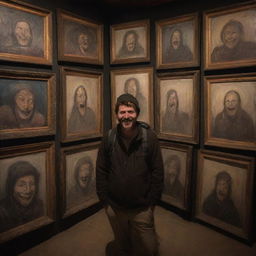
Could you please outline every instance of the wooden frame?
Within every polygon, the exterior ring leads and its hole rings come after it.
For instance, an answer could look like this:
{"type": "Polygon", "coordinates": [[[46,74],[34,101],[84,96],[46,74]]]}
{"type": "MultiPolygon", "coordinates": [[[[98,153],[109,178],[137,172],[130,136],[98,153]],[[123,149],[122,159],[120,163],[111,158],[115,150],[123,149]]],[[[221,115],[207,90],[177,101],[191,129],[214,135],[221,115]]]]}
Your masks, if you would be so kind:
{"type": "Polygon", "coordinates": [[[161,69],[164,68],[171,68],[190,67],[199,65],[199,45],[198,14],[191,14],[189,15],[183,16],[162,20],[156,22],[156,48],[157,64],[157,68],[161,69]]]}
{"type": "Polygon", "coordinates": [[[55,178],[54,155],[54,144],[49,142],[44,142],[42,143],[3,148],[0,149],[0,157],[1,169],[0,173],[1,179],[1,186],[0,190],[1,194],[0,215],[1,230],[0,231],[0,243],[9,240],[53,222],[55,218],[55,178]],[[23,206],[22,212],[18,211],[18,204],[23,206]],[[29,183],[30,185],[25,190],[24,186],[29,183]],[[29,188],[29,194],[23,190],[27,191],[29,188]],[[6,194],[8,190],[10,194],[6,194]]]}
{"type": "Polygon", "coordinates": [[[256,73],[250,73],[246,74],[236,74],[205,77],[205,97],[206,101],[205,105],[205,144],[226,147],[251,150],[256,150],[256,119],[255,115],[256,107],[255,103],[256,83],[256,73]]]}
{"type": "Polygon", "coordinates": [[[199,99],[198,95],[199,81],[199,71],[189,71],[187,72],[180,72],[174,73],[158,74],[157,81],[156,106],[155,114],[156,118],[156,130],[160,138],[192,143],[194,144],[198,143],[198,111],[199,99]]]}
{"type": "Polygon", "coordinates": [[[62,189],[62,209],[63,217],[66,217],[77,212],[86,208],[94,204],[99,201],[97,197],[96,190],[96,174],[95,170],[96,166],[96,161],[99,144],[99,142],[94,143],[84,144],[78,146],[74,146],[62,149],[62,161],[61,159],[62,167],[61,173],[62,189]],[[85,166],[85,168],[81,170],[81,166],[85,166]],[[79,181],[79,175],[81,175],[81,179],[79,181]]]}
{"type": "Polygon", "coordinates": [[[0,138],[3,139],[40,136],[54,134],[55,132],[55,74],[51,73],[46,73],[26,71],[4,70],[0,70],[0,88],[1,92],[0,101],[1,102],[0,109],[0,138]]]}
{"type": "Polygon", "coordinates": [[[153,125],[153,68],[140,68],[134,69],[130,68],[126,69],[115,70],[111,71],[111,87],[112,109],[112,126],[115,126],[116,122],[115,106],[117,97],[124,93],[129,93],[134,95],[138,101],[140,106],[140,113],[138,119],[139,121],[143,121],[147,123],[152,127],[153,125]]]}
{"type": "Polygon", "coordinates": [[[62,128],[61,133],[62,141],[68,141],[81,140],[87,138],[93,138],[102,136],[103,130],[103,97],[102,72],[95,72],[84,70],[61,67],[61,85],[62,83],[61,106],[62,110],[61,115],[61,120],[62,128]],[[80,96],[80,99],[76,98],[80,96]],[[83,107],[80,107],[82,103],[83,107]]]}
{"type": "Polygon", "coordinates": [[[253,179],[253,173],[255,166],[255,162],[253,158],[244,156],[227,154],[219,152],[200,150],[198,158],[197,189],[196,196],[196,210],[195,217],[201,220],[235,235],[246,239],[250,239],[252,230],[252,207],[253,179]]]}
{"type": "Polygon", "coordinates": [[[110,29],[111,29],[111,46],[110,48],[111,64],[125,63],[148,62],[150,59],[150,32],[149,27],[150,25],[149,20],[140,20],[142,21],[137,21],[119,24],[112,25],[110,29]]]}
{"type": "Polygon", "coordinates": [[[52,65],[52,13],[45,9],[40,8],[36,6],[19,1],[9,1],[8,3],[4,1],[0,1],[0,15],[2,18],[1,29],[0,58],[2,60],[8,61],[25,62],[30,63],[52,65]]]}
{"type": "Polygon", "coordinates": [[[189,197],[191,177],[192,159],[192,146],[183,145],[179,144],[175,144],[168,142],[160,142],[160,146],[162,153],[164,165],[164,171],[165,175],[164,184],[164,188],[161,200],[176,207],[184,210],[188,210],[189,204],[189,197]]]}
{"type": "Polygon", "coordinates": [[[255,25],[256,5],[255,1],[234,5],[219,9],[209,11],[204,13],[204,65],[206,69],[212,69],[229,68],[247,66],[252,66],[256,64],[256,48],[255,29],[255,25]]]}
{"type": "Polygon", "coordinates": [[[79,62],[83,63],[96,64],[103,65],[103,25],[94,21],[89,20],[64,10],[58,9],[57,16],[58,14],[58,59],[62,61],[79,62]]]}

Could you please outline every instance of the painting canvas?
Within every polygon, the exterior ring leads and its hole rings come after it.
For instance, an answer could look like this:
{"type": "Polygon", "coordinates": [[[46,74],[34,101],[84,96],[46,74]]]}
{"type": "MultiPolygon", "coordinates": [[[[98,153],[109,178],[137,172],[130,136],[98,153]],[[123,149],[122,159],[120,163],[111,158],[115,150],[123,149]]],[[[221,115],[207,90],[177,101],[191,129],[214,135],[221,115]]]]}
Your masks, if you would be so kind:
{"type": "Polygon", "coordinates": [[[114,127],[116,120],[114,110],[117,97],[124,93],[128,93],[133,95],[138,101],[140,108],[140,113],[138,119],[139,121],[143,121],[153,126],[153,115],[152,117],[153,105],[152,103],[153,101],[152,68],[143,68],[139,69],[116,70],[111,72],[111,83],[112,105],[112,124],[114,127]]]}
{"type": "Polygon", "coordinates": [[[198,161],[197,189],[196,204],[196,217],[202,220],[227,231],[241,237],[249,239],[251,232],[252,211],[251,211],[253,176],[254,161],[253,158],[243,156],[220,153],[221,152],[200,151],[198,161]]]}
{"type": "Polygon", "coordinates": [[[1,152],[0,163],[1,167],[0,176],[0,242],[5,241],[45,225],[53,221],[54,215],[54,193],[55,191],[53,153],[54,147],[52,143],[42,143],[39,144],[5,148],[1,148],[1,152]]]}
{"type": "Polygon", "coordinates": [[[0,59],[10,61],[26,62],[30,63],[45,64],[52,64],[52,24],[52,16],[50,11],[34,6],[19,2],[20,3],[8,3],[0,0],[0,14],[1,18],[0,23],[0,32],[1,36],[0,49],[0,59]]]}

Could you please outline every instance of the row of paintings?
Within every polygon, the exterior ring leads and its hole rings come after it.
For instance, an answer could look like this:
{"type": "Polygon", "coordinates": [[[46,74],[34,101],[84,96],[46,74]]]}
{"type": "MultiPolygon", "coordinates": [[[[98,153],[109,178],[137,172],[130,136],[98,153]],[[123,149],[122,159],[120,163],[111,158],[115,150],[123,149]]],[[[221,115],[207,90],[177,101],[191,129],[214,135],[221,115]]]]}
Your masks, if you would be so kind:
{"type": "MultiPolygon", "coordinates": [[[[205,144],[231,148],[256,150],[256,73],[209,76],[205,76],[204,87],[204,95],[199,96],[199,71],[192,71],[157,74],[155,88],[153,84],[153,68],[148,68],[111,70],[112,122],[112,126],[116,124],[114,109],[116,98],[123,93],[129,93],[136,97],[141,107],[139,120],[149,123],[156,130],[158,138],[195,144],[199,142],[199,104],[204,110],[204,136],[205,144]]],[[[45,73],[5,70],[0,70],[1,91],[0,106],[0,123],[1,139],[26,137],[47,135],[55,133],[55,114],[56,110],[55,91],[55,75],[51,73],[45,73]]],[[[103,91],[102,72],[95,72],[72,68],[61,67],[61,76],[60,101],[61,121],[61,140],[65,142],[91,138],[101,137],[103,133],[103,91]]]]}
{"type": "MultiPolygon", "coordinates": [[[[204,65],[206,69],[227,68],[256,65],[256,48],[255,25],[256,3],[249,3],[236,5],[226,8],[204,12],[204,65]]],[[[50,11],[23,3],[7,3],[0,0],[0,23],[1,39],[0,48],[0,59],[41,64],[52,64],[52,15],[50,11]]],[[[156,22],[156,46],[157,68],[168,68],[191,67],[199,65],[199,34],[198,13],[162,20],[156,22]]],[[[103,64],[103,25],[99,23],[83,18],[63,10],[58,9],[57,13],[58,21],[58,60],[63,61],[70,61],[94,64],[103,64]]],[[[146,62],[150,61],[150,20],[142,20],[112,25],[110,29],[110,60],[111,64],[146,62]]]]}
{"type": "MultiPolygon", "coordinates": [[[[99,142],[66,147],[61,149],[61,168],[60,175],[56,176],[54,164],[54,144],[50,142],[37,143],[0,149],[0,161],[1,167],[0,178],[0,243],[48,224],[56,220],[55,205],[55,178],[59,177],[61,201],[61,212],[63,219],[91,206],[98,202],[96,193],[95,168],[99,142]]],[[[198,165],[196,182],[197,188],[196,192],[195,217],[248,240],[251,232],[253,171],[255,167],[254,158],[211,151],[198,150],[198,165]]],[[[162,201],[186,211],[190,211],[189,205],[191,200],[192,158],[193,150],[192,146],[162,142],[160,143],[164,164],[164,190],[162,196],[162,201]]]]}

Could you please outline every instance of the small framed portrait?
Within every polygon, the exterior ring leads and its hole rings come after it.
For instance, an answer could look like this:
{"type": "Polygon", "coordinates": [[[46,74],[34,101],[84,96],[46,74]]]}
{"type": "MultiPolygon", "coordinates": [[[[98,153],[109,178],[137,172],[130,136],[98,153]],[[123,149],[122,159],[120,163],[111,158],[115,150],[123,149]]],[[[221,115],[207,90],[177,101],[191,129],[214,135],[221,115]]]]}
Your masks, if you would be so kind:
{"type": "Polygon", "coordinates": [[[47,73],[9,70],[0,70],[0,89],[1,93],[0,98],[0,139],[7,139],[40,136],[54,134],[55,132],[55,74],[51,73],[47,73]]]}
{"type": "Polygon", "coordinates": [[[63,217],[66,217],[77,212],[86,208],[98,202],[99,201],[96,192],[96,176],[95,172],[97,155],[98,152],[99,142],[95,142],[97,143],[92,143],[69,147],[62,149],[62,169],[61,173],[62,191],[62,206],[63,217]]]}
{"type": "Polygon", "coordinates": [[[1,35],[0,50],[0,60],[41,64],[52,65],[52,15],[50,11],[19,1],[10,1],[8,2],[0,1],[0,31],[1,35]]]}
{"type": "Polygon", "coordinates": [[[211,76],[205,77],[205,97],[206,101],[205,112],[205,144],[241,149],[252,150],[256,150],[256,73],[248,73],[246,74],[237,74],[218,76],[211,76]]]}
{"type": "Polygon", "coordinates": [[[252,211],[253,177],[253,173],[255,166],[255,162],[252,157],[247,157],[238,155],[234,155],[212,151],[200,150],[198,157],[197,184],[196,197],[196,211],[195,215],[198,219],[245,239],[250,239],[252,228],[252,211]]]}
{"type": "Polygon", "coordinates": [[[164,165],[164,187],[161,200],[176,207],[184,210],[188,210],[189,202],[189,197],[191,174],[192,146],[183,145],[179,144],[173,144],[169,142],[160,142],[160,146],[162,154],[164,165]]]}
{"type": "Polygon", "coordinates": [[[111,29],[111,46],[110,50],[111,60],[111,64],[126,63],[148,62],[150,59],[150,47],[149,20],[142,20],[140,21],[131,22],[125,23],[112,25],[110,29],[111,29]]]}
{"type": "Polygon", "coordinates": [[[128,68],[130,69],[115,70],[111,72],[111,80],[112,114],[112,125],[114,126],[116,123],[115,104],[117,99],[121,94],[128,93],[134,96],[138,101],[140,108],[140,112],[137,120],[148,123],[153,128],[153,68],[144,68],[136,69],[128,68]]]}
{"type": "Polygon", "coordinates": [[[183,72],[159,74],[157,78],[157,94],[155,114],[156,118],[156,130],[160,138],[192,143],[197,143],[198,141],[198,92],[199,85],[198,76],[199,75],[198,71],[192,71],[190,72],[183,72]]]}
{"type": "Polygon", "coordinates": [[[62,67],[61,69],[62,91],[61,103],[62,107],[61,122],[62,126],[61,135],[63,141],[81,140],[81,139],[98,137],[102,136],[103,130],[103,115],[102,117],[103,109],[103,96],[102,77],[102,73],[62,67]]]}
{"type": "Polygon", "coordinates": [[[204,65],[206,69],[212,69],[229,68],[247,66],[255,66],[256,62],[256,45],[255,26],[256,4],[254,0],[249,3],[236,5],[206,12],[204,14],[204,65]]]}
{"type": "Polygon", "coordinates": [[[199,65],[199,44],[198,21],[198,14],[191,14],[190,15],[182,16],[174,18],[162,20],[156,22],[156,48],[157,64],[157,68],[162,69],[167,68],[171,68],[190,67],[199,65]]]}
{"type": "Polygon", "coordinates": [[[103,64],[103,25],[94,21],[91,21],[68,12],[63,10],[58,9],[57,16],[58,14],[58,60],[63,61],[77,62],[93,64],[103,64]]]}
{"type": "Polygon", "coordinates": [[[42,143],[3,148],[0,149],[0,164],[1,168],[0,173],[0,243],[1,243],[14,238],[48,224],[54,221],[55,217],[55,178],[54,155],[54,143],[44,142],[42,143]]]}

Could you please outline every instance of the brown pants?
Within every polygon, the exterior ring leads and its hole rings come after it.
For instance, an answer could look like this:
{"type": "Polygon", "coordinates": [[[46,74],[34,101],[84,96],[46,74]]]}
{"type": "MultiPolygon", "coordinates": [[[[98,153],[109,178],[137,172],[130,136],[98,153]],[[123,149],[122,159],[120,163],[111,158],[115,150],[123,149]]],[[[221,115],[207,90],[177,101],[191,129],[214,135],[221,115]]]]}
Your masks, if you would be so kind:
{"type": "Polygon", "coordinates": [[[154,225],[154,219],[153,210],[150,208],[143,210],[126,210],[112,209],[109,205],[106,209],[106,213],[109,219],[114,234],[115,240],[116,255],[121,256],[126,256],[130,255],[137,256],[156,256],[158,251],[158,245],[157,238],[154,225]]]}

